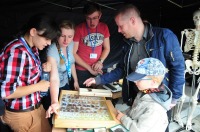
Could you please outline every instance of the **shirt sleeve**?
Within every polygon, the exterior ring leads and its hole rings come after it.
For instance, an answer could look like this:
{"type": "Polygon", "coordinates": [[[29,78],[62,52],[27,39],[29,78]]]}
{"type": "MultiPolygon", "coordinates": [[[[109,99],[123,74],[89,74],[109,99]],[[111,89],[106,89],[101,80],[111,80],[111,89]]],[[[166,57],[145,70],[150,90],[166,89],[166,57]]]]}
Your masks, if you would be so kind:
{"type": "Polygon", "coordinates": [[[81,31],[80,25],[78,25],[75,30],[75,34],[73,40],[75,42],[79,42],[80,38],[81,40],[81,35],[80,31],[81,31]]]}
{"type": "Polygon", "coordinates": [[[24,51],[16,48],[14,48],[5,53],[5,54],[2,60],[1,68],[5,70],[1,70],[1,80],[0,84],[1,88],[1,97],[3,98],[8,96],[14,92],[18,86],[23,86],[24,84],[21,80],[26,78],[24,72],[23,74],[25,67],[24,67],[27,57],[27,52],[24,51]]]}
{"type": "Polygon", "coordinates": [[[111,37],[110,36],[110,34],[108,26],[105,24],[105,35],[104,33],[105,38],[111,37]]]}
{"type": "Polygon", "coordinates": [[[59,55],[58,50],[55,43],[54,43],[50,45],[47,50],[47,57],[53,57],[56,61],[58,65],[60,63],[60,59],[59,55]]]}
{"type": "Polygon", "coordinates": [[[169,70],[169,86],[168,86],[172,92],[173,93],[172,98],[172,103],[175,103],[176,105],[176,102],[182,95],[183,86],[185,82],[184,74],[185,66],[184,58],[182,53],[180,47],[178,40],[175,34],[170,31],[167,32],[170,32],[163,37],[165,37],[166,47],[166,57],[167,63],[169,70]]]}

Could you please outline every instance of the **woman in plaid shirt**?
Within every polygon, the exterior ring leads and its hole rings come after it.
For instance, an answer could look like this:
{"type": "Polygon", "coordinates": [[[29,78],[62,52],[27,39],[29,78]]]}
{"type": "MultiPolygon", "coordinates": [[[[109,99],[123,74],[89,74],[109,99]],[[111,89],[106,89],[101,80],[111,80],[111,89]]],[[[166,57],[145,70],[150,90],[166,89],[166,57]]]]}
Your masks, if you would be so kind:
{"type": "Polygon", "coordinates": [[[51,40],[57,37],[59,30],[55,22],[50,19],[47,15],[43,14],[37,14],[32,17],[25,26],[19,37],[8,44],[4,48],[1,52],[0,57],[0,89],[1,97],[5,102],[6,108],[5,113],[3,117],[4,122],[10,126],[14,131],[19,132],[46,132],[51,131],[47,120],[45,117],[45,111],[42,106],[40,102],[41,102],[40,91],[47,91],[50,86],[50,82],[41,79],[42,70],[39,56],[38,49],[41,50],[47,46],[51,44],[51,40]]]}

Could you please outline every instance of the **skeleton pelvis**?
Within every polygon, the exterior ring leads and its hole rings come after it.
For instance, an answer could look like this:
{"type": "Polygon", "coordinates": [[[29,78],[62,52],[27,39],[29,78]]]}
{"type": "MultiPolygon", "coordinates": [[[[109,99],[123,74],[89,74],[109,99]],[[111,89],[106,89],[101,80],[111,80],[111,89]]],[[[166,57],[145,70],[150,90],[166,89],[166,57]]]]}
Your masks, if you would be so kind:
{"type": "Polygon", "coordinates": [[[193,63],[193,61],[191,60],[187,60],[185,61],[187,72],[188,70],[189,74],[193,74],[198,75],[200,74],[200,63],[199,62],[197,63],[193,63]]]}

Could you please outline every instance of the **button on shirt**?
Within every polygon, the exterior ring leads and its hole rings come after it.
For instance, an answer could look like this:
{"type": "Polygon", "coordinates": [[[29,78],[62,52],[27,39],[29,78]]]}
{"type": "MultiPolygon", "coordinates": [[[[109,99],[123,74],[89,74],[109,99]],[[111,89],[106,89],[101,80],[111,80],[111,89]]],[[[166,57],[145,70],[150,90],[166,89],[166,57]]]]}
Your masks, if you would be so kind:
{"type": "MultiPolygon", "coordinates": [[[[27,86],[33,84],[35,84],[39,82],[41,73],[33,58],[31,56],[23,44],[20,40],[16,40],[6,45],[6,46],[3,50],[0,55],[0,84],[1,98],[7,97],[8,96],[12,94],[16,90],[18,86],[27,86]]],[[[26,109],[38,103],[41,99],[39,95],[39,92],[35,92],[24,97],[13,99],[4,100],[6,101],[6,106],[11,108],[12,109],[19,110],[26,109]]],[[[38,60],[39,60],[38,54],[39,55],[38,51],[35,47],[31,49],[33,53],[34,53],[38,60]]]]}

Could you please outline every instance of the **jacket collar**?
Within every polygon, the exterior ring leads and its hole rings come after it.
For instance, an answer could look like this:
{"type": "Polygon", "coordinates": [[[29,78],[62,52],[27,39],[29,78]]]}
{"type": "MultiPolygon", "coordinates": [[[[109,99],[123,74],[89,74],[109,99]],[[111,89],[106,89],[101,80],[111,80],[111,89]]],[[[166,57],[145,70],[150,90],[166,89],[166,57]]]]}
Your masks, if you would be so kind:
{"type": "MultiPolygon", "coordinates": [[[[152,30],[153,30],[153,29],[152,25],[148,22],[144,22],[145,28],[145,33],[143,34],[143,38],[144,38],[148,40],[154,36],[154,34],[152,30]]],[[[134,37],[128,39],[124,38],[122,39],[129,45],[131,45],[133,41],[136,41],[134,37]]]]}

